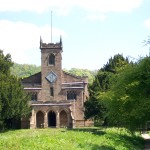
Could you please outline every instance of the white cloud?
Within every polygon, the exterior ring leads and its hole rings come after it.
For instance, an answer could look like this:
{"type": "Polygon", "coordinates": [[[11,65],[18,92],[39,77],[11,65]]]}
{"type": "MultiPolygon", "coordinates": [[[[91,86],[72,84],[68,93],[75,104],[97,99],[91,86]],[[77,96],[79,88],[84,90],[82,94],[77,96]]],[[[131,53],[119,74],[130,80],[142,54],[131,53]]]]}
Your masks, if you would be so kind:
{"type": "Polygon", "coordinates": [[[14,11],[18,12],[19,11],[28,11],[32,12],[41,13],[55,9],[56,11],[56,12],[64,14],[69,11],[72,5],[72,0],[64,0],[66,1],[58,0],[12,0],[14,1],[8,0],[0,0],[0,11],[14,11]]]}
{"type": "Polygon", "coordinates": [[[144,25],[148,28],[150,28],[150,19],[148,19],[144,21],[144,25]]]}
{"type": "Polygon", "coordinates": [[[83,8],[88,11],[99,12],[104,12],[102,13],[111,12],[126,12],[133,11],[131,10],[137,8],[142,4],[143,0],[81,0],[83,1],[79,0],[78,1],[78,5],[82,8],[83,8]]]}
{"type": "Polygon", "coordinates": [[[46,11],[54,10],[58,13],[62,15],[66,15],[69,11],[76,7],[83,9],[87,11],[100,12],[106,13],[107,12],[127,12],[131,11],[136,8],[137,8],[142,4],[143,0],[0,0],[0,11],[34,11],[32,12],[42,13],[46,11]]]}
{"type": "MultiPolygon", "coordinates": [[[[40,61],[40,55],[39,45],[40,35],[42,36],[43,42],[45,42],[47,43],[51,41],[51,27],[47,25],[40,27],[33,24],[21,22],[13,22],[6,20],[0,20],[0,49],[4,50],[4,53],[10,53],[12,57],[13,61],[20,63],[27,63],[38,64],[33,61],[37,61],[36,60],[40,61]],[[39,57],[38,59],[35,58],[39,57]]],[[[66,37],[67,35],[65,32],[60,29],[54,28],[53,29],[53,37],[54,41],[57,37],[57,43],[59,40],[59,36],[62,35],[62,37],[66,37]]],[[[40,62],[37,63],[40,64],[40,62]]]]}

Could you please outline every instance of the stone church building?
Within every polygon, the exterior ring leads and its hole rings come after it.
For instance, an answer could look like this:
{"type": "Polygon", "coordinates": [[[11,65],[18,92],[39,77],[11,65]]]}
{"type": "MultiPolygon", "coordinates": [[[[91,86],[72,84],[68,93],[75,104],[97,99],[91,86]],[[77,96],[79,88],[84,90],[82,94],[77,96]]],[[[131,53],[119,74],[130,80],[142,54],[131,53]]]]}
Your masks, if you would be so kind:
{"type": "Polygon", "coordinates": [[[56,43],[43,43],[42,39],[40,39],[41,61],[41,72],[35,74],[26,78],[22,79],[22,84],[25,91],[31,95],[31,99],[30,104],[32,107],[32,112],[31,116],[29,120],[22,119],[21,124],[21,128],[31,128],[52,127],[56,127],[58,128],[63,127],[67,127],[71,128],[78,127],[88,126],[90,122],[84,119],[84,103],[88,96],[88,88],[87,90],[88,78],[85,76],[81,76],[83,77],[73,75],[62,70],[62,54],[63,50],[61,38],[60,37],[60,42],[56,43]]]}

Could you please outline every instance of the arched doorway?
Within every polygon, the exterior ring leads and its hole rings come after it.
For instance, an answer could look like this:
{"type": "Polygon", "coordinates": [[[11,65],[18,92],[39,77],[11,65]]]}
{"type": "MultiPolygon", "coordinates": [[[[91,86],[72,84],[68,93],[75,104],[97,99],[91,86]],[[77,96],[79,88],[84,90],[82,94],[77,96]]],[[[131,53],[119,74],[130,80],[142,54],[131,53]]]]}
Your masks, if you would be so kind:
{"type": "Polygon", "coordinates": [[[38,113],[37,111],[36,118],[36,127],[38,128],[42,128],[44,124],[44,115],[40,110],[38,113]]]}
{"type": "Polygon", "coordinates": [[[60,112],[60,127],[68,127],[68,118],[67,114],[64,110],[60,112]]]}
{"type": "Polygon", "coordinates": [[[48,127],[56,127],[56,116],[55,112],[51,111],[48,113],[48,127]]]}

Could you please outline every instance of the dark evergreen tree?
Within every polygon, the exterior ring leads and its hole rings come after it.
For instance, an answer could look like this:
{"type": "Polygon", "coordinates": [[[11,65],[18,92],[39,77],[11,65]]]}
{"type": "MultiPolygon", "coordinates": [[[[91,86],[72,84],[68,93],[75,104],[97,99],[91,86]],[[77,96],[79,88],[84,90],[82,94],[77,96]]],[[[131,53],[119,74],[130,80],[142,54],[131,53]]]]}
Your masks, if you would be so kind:
{"type": "Polygon", "coordinates": [[[124,69],[124,68],[129,62],[129,60],[128,59],[123,57],[123,55],[118,54],[113,57],[113,58],[111,57],[107,63],[107,64],[103,66],[104,67],[100,69],[95,77],[95,78],[92,85],[89,86],[89,100],[85,102],[85,118],[91,118],[95,121],[100,120],[106,120],[106,116],[105,115],[107,110],[100,97],[100,95],[106,92],[110,89],[111,85],[111,82],[112,76],[117,75],[117,73],[124,69]]]}
{"type": "Polygon", "coordinates": [[[23,88],[19,79],[13,75],[10,74],[10,68],[13,64],[11,60],[11,58],[10,54],[4,55],[2,50],[0,50],[0,123],[1,129],[4,128],[15,128],[16,126],[16,120],[20,120],[22,116],[26,116],[29,115],[30,111],[30,108],[28,102],[28,96],[24,93],[23,88]]]}

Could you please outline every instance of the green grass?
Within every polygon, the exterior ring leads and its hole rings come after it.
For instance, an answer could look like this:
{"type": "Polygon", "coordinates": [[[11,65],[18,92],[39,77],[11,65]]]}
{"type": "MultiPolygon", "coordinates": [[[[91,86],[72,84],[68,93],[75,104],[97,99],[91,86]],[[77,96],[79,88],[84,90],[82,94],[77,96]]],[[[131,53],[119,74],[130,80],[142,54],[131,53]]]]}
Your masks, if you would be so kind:
{"type": "Polygon", "coordinates": [[[109,129],[95,128],[87,128],[67,130],[68,129],[53,129],[49,128],[47,129],[42,129],[20,130],[16,130],[8,131],[1,133],[0,134],[0,149],[3,150],[84,150],[82,149],[89,150],[139,150],[143,149],[143,139],[139,136],[133,136],[124,129],[108,128],[109,129]]]}

